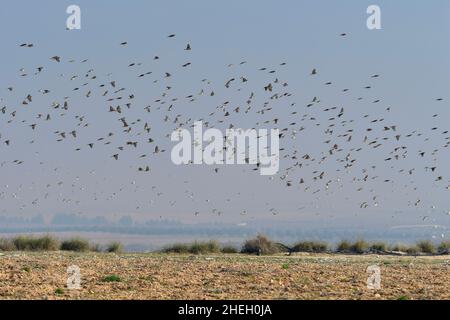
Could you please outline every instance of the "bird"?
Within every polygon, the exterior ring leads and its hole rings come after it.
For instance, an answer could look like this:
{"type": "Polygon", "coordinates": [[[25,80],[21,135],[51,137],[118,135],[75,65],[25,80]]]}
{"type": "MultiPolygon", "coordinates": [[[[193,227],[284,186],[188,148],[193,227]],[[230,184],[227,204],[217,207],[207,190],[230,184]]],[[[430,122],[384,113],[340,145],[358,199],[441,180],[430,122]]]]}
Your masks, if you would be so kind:
{"type": "MultiPolygon", "coordinates": [[[[193,48],[171,33],[166,37],[164,32],[157,52],[151,52],[140,61],[128,54],[127,41],[114,40],[113,49],[122,52],[107,69],[108,59],[96,66],[95,60],[75,57],[70,61],[55,55],[49,59],[58,63],[51,66],[37,58],[34,65],[20,61],[13,71],[13,76],[0,97],[0,150],[5,154],[0,170],[9,170],[13,165],[25,170],[34,168],[32,164],[42,169],[42,173],[53,172],[52,163],[62,163],[60,168],[42,179],[53,183],[56,192],[47,195],[71,210],[78,200],[83,205],[84,193],[79,192],[80,188],[95,189],[95,201],[119,201],[130,196],[134,199],[148,191],[148,197],[156,197],[168,207],[184,208],[175,190],[172,199],[163,199],[162,187],[150,188],[155,179],[140,179],[147,175],[190,191],[190,181],[185,184],[178,181],[184,173],[165,172],[159,164],[163,159],[173,130],[193,127],[195,120],[202,120],[205,127],[232,129],[247,126],[251,128],[278,128],[279,132],[281,165],[277,174],[266,179],[254,177],[264,165],[245,156],[245,165],[228,169],[216,164],[207,171],[218,183],[239,176],[235,190],[223,191],[223,199],[212,209],[213,200],[206,201],[206,195],[184,196],[192,204],[195,217],[204,209],[200,203],[219,218],[226,214],[227,203],[235,202],[240,216],[250,217],[248,208],[239,207],[243,196],[236,193],[252,182],[272,187],[284,197],[291,197],[294,208],[315,208],[313,203],[325,204],[346,193],[352,194],[342,198],[342,202],[351,200],[356,213],[383,208],[383,198],[396,199],[415,210],[429,209],[427,198],[419,199],[417,195],[430,190],[443,193],[450,189],[448,171],[441,164],[450,145],[449,129],[443,128],[443,116],[436,111],[423,110],[425,115],[419,124],[409,124],[409,118],[394,117],[399,110],[380,90],[387,78],[372,66],[357,80],[344,84],[340,75],[335,75],[319,65],[326,79],[315,85],[307,84],[307,90],[298,94],[289,81],[289,61],[273,59],[234,57],[231,61],[221,61],[214,72],[202,65],[201,46],[193,48]],[[77,180],[72,189],[57,185],[53,180],[80,171],[79,163],[85,167],[102,166],[97,175],[84,173],[88,186],[77,180]],[[176,60],[164,51],[177,50],[180,55],[176,60]],[[35,87],[25,81],[35,78],[40,87],[35,87]],[[307,198],[311,199],[312,205],[298,205],[307,198]],[[73,199],[63,199],[60,195],[72,194],[73,199]],[[254,66],[264,59],[264,67],[254,66]],[[120,175],[111,174],[112,166],[120,175]],[[20,159],[27,151],[31,156],[20,159]]],[[[13,197],[11,192],[1,186],[0,197],[39,207],[41,202],[23,189],[13,197]]],[[[271,216],[280,216],[286,213],[276,201],[268,198],[265,213],[271,216]]],[[[429,98],[430,110],[435,110],[446,97],[437,93],[429,98]]],[[[142,196],[129,210],[143,211],[150,201],[142,196]]],[[[221,152],[225,157],[227,152],[237,155],[237,151],[225,141],[221,152]]],[[[295,75],[303,81],[314,81],[322,77],[310,77],[306,74],[295,75]]],[[[424,220],[434,217],[429,213],[420,217],[424,220]]],[[[319,75],[314,67],[309,75],[319,75]]],[[[255,196],[247,194],[249,202],[255,196]]],[[[29,47],[27,42],[19,47],[29,47]]],[[[270,146],[262,149],[269,152],[270,146]]]]}

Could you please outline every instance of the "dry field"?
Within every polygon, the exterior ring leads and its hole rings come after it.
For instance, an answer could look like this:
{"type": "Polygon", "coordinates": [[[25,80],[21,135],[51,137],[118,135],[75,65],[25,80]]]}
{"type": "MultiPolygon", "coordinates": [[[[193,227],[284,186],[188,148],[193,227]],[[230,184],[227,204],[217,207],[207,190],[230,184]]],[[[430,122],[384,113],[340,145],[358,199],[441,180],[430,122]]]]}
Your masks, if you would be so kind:
{"type": "Polygon", "coordinates": [[[430,257],[354,256],[318,254],[319,255],[267,256],[263,257],[238,255],[199,256],[156,254],[113,254],[46,252],[39,253],[8,252],[0,254],[0,299],[450,299],[450,256],[430,257]],[[381,270],[381,290],[371,290],[367,288],[367,268],[371,265],[378,265],[381,270]],[[69,290],[66,285],[68,276],[67,268],[72,265],[78,265],[81,271],[81,290],[69,290]]]}

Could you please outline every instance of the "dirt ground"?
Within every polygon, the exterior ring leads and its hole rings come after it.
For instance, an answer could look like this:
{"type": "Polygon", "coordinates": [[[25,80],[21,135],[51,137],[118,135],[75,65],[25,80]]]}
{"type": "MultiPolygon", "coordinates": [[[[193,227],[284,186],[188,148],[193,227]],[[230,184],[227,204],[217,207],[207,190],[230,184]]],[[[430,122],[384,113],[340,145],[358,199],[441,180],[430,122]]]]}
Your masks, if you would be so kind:
{"type": "Polygon", "coordinates": [[[0,299],[263,299],[450,299],[450,256],[430,257],[401,257],[369,255],[365,256],[330,255],[324,254],[317,255],[273,256],[262,257],[238,255],[199,256],[155,254],[143,254],[65,253],[61,252],[27,253],[5,252],[0,254],[0,299]],[[369,289],[367,285],[368,277],[373,273],[368,273],[367,268],[374,265],[379,267],[381,280],[381,289],[369,289]],[[76,274],[68,272],[68,266],[79,266],[81,289],[69,289],[66,284],[69,277],[76,282],[76,274]]]}

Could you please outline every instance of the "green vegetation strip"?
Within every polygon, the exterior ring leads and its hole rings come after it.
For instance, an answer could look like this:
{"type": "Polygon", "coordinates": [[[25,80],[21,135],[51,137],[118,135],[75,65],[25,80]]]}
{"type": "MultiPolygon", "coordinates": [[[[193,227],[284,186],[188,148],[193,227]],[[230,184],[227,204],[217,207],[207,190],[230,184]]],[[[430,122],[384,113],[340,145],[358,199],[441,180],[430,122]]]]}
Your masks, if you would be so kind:
{"type": "MultiPolygon", "coordinates": [[[[370,243],[360,239],[353,242],[352,241],[342,240],[333,249],[328,243],[320,241],[306,241],[298,242],[290,246],[282,243],[278,243],[263,235],[259,235],[254,238],[245,241],[240,250],[232,246],[221,246],[218,242],[213,240],[200,242],[196,241],[192,243],[179,243],[165,247],[160,252],[168,254],[191,254],[195,255],[208,254],[241,254],[270,255],[284,253],[331,253],[354,254],[419,255],[445,255],[450,254],[450,241],[443,241],[439,245],[427,240],[420,241],[413,245],[389,245],[383,242],[376,242],[370,243]]],[[[9,239],[0,239],[0,251],[34,251],[38,252],[47,251],[94,252],[119,253],[123,252],[123,245],[119,242],[113,242],[104,247],[92,244],[87,240],[79,238],[74,238],[61,241],[48,235],[39,237],[25,236],[20,236],[9,239]]]]}

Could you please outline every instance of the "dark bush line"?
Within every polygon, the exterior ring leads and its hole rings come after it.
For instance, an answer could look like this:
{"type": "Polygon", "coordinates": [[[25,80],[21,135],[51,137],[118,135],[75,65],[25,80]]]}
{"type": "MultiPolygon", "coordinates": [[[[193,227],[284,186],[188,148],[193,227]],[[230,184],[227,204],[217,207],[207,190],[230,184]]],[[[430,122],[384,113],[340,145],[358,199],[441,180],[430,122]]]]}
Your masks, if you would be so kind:
{"type": "Polygon", "coordinates": [[[59,245],[57,240],[49,236],[45,236],[37,238],[22,236],[20,236],[12,239],[12,244],[16,250],[21,251],[54,251],[59,249],[59,245]]]}
{"type": "Polygon", "coordinates": [[[80,238],[72,238],[74,239],[66,240],[61,242],[60,249],[63,251],[86,252],[90,250],[90,245],[88,241],[80,238]]]}
{"type": "MultiPolygon", "coordinates": [[[[354,254],[385,254],[406,255],[439,255],[450,254],[450,241],[444,241],[436,246],[433,242],[426,240],[420,241],[413,245],[403,245],[399,244],[390,246],[383,242],[376,242],[370,243],[360,239],[353,242],[347,240],[343,240],[338,243],[334,249],[330,245],[325,242],[319,241],[302,241],[290,246],[272,241],[269,237],[260,234],[254,238],[245,241],[241,249],[231,246],[221,246],[218,242],[213,240],[200,242],[196,241],[192,243],[177,243],[164,248],[160,252],[164,253],[187,254],[233,254],[240,253],[247,254],[268,255],[280,253],[331,253],[354,254]]],[[[102,248],[98,245],[81,238],[76,238],[60,241],[47,235],[39,237],[25,236],[20,236],[9,239],[4,239],[0,238],[0,251],[56,251],[58,250],[76,252],[96,252],[119,253],[123,252],[123,247],[121,243],[117,242],[113,242],[102,248]]]]}
{"type": "Polygon", "coordinates": [[[290,247],[284,244],[274,242],[264,235],[258,235],[257,237],[246,241],[241,249],[241,253],[264,255],[287,252],[290,253],[331,253],[354,254],[367,254],[420,255],[438,255],[450,254],[450,241],[444,241],[437,247],[430,241],[426,240],[417,242],[417,244],[410,246],[400,245],[390,246],[383,242],[377,242],[369,243],[362,239],[357,240],[353,242],[346,240],[339,241],[334,250],[327,243],[320,241],[307,241],[299,242],[290,247]]]}
{"type": "Polygon", "coordinates": [[[227,246],[221,247],[217,241],[213,240],[209,241],[201,242],[196,241],[192,243],[179,243],[165,247],[162,251],[164,253],[189,254],[202,254],[225,253],[237,253],[238,251],[237,249],[231,246],[227,246]]]}
{"type": "Polygon", "coordinates": [[[329,246],[328,244],[324,242],[310,241],[306,241],[302,242],[297,243],[293,246],[294,252],[304,252],[317,253],[321,253],[328,252],[329,250],[329,246]]]}
{"type": "Polygon", "coordinates": [[[105,251],[106,252],[113,252],[117,253],[122,252],[123,247],[120,243],[114,242],[108,245],[104,250],[98,245],[92,245],[87,240],[79,238],[74,238],[67,240],[60,241],[50,236],[46,235],[46,236],[37,237],[29,236],[20,236],[9,239],[0,238],[0,251],[55,251],[59,250],[63,251],[84,252],[92,251],[97,252],[105,251]]]}

